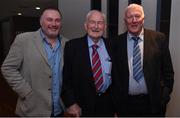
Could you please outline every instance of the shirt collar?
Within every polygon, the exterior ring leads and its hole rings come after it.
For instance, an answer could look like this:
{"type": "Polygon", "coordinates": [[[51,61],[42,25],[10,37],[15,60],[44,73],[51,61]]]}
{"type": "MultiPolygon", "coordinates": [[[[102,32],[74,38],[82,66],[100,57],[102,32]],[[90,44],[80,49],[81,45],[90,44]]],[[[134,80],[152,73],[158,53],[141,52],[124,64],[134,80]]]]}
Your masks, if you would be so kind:
{"type": "MultiPolygon", "coordinates": [[[[93,41],[91,37],[87,36],[88,43],[88,47],[91,48],[93,44],[94,46],[95,43],[93,41]]],[[[98,45],[98,47],[101,47],[103,43],[103,39],[102,38],[95,44],[98,45]]]]}
{"type": "MultiPolygon", "coordinates": [[[[50,44],[46,37],[46,36],[43,32],[41,28],[40,33],[41,36],[43,41],[44,41],[48,44],[50,44]]],[[[56,37],[58,38],[59,43],[61,43],[61,36],[56,37]]]]}
{"type": "MultiPolygon", "coordinates": [[[[142,30],[138,37],[141,38],[139,39],[143,41],[144,39],[144,29],[142,29],[142,30]]],[[[129,32],[128,33],[128,39],[131,40],[132,40],[132,37],[136,37],[134,35],[129,32]]]]}

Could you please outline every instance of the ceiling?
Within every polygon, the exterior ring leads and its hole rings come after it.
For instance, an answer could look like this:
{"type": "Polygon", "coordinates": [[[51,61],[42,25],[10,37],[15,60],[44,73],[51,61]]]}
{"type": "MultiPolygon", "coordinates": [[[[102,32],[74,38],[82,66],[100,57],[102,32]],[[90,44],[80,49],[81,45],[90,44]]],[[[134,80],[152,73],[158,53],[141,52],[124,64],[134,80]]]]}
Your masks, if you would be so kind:
{"type": "Polygon", "coordinates": [[[2,19],[6,17],[12,16],[16,16],[18,12],[21,12],[22,14],[22,16],[27,16],[38,17],[40,14],[43,8],[50,7],[50,6],[53,7],[57,7],[58,5],[58,0],[1,0],[0,7],[0,19],[2,19]],[[35,7],[37,6],[41,8],[40,10],[36,10],[35,7]]]}

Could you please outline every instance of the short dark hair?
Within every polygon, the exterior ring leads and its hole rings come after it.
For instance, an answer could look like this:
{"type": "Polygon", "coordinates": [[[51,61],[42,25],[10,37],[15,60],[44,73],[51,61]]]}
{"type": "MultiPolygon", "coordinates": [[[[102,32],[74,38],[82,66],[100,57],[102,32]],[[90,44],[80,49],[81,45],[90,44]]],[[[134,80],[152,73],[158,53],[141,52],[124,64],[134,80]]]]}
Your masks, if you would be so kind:
{"type": "Polygon", "coordinates": [[[41,14],[40,17],[41,17],[46,10],[52,10],[57,11],[60,15],[62,19],[62,14],[60,10],[56,7],[47,7],[43,9],[41,14]]]}

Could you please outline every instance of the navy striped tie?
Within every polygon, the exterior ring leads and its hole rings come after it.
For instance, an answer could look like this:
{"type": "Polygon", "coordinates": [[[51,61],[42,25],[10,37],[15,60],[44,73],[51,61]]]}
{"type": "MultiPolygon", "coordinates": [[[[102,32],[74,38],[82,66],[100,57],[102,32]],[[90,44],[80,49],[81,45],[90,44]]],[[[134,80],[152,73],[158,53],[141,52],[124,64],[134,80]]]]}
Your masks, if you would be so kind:
{"type": "Polygon", "coordinates": [[[133,78],[138,82],[139,82],[143,75],[143,73],[141,61],[141,53],[140,48],[138,44],[138,40],[141,38],[137,37],[132,37],[133,41],[134,39],[133,53],[133,78]]]}

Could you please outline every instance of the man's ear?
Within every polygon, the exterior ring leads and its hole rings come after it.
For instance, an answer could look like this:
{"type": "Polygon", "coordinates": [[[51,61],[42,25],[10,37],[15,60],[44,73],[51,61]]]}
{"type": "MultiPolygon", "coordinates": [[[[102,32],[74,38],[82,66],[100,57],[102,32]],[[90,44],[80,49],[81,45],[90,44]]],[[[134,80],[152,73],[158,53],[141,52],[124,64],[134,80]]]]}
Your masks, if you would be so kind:
{"type": "Polygon", "coordinates": [[[87,23],[85,21],[84,26],[85,30],[87,30],[87,23]]]}

